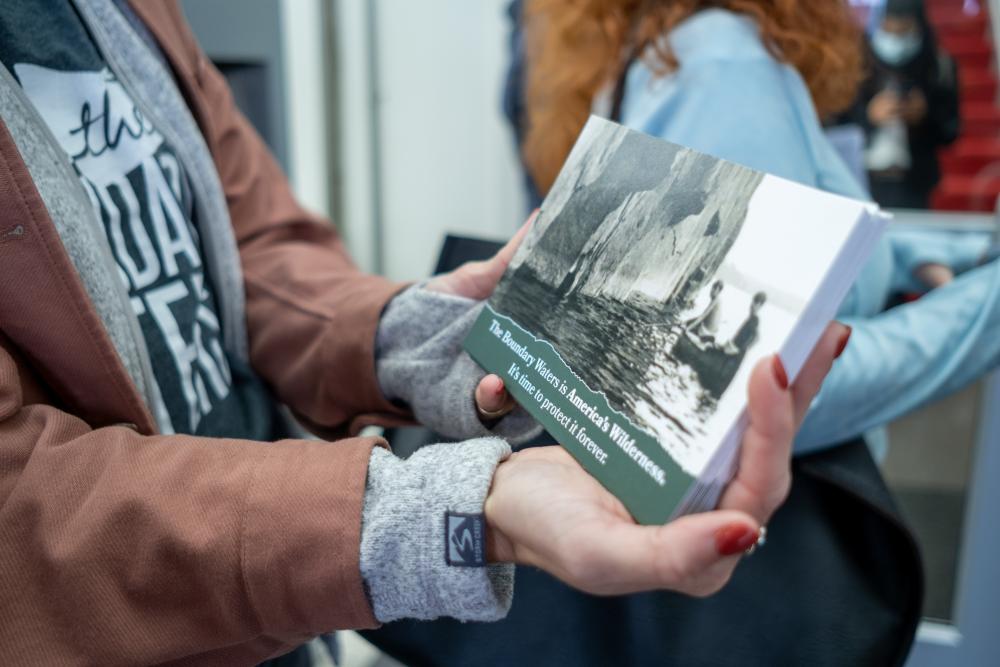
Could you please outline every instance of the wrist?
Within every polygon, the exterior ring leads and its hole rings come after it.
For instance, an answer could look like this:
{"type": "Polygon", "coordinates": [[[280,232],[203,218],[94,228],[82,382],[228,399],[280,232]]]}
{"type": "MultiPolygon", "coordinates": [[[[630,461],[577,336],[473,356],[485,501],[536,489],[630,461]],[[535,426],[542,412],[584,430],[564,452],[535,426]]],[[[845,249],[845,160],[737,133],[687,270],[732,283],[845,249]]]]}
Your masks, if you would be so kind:
{"type": "Polygon", "coordinates": [[[498,465],[491,487],[484,502],[483,511],[487,528],[486,533],[486,549],[487,563],[515,563],[515,552],[513,543],[499,526],[498,518],[501,511],[496,494],[497,479],[502,467],[509,464],[509,459],[498,465]]]}
{"type": "Polygon", "coordinates": [[[509,609],[513,582],[513,566],[485,564],[488,530],[484,520],[484,504],[498,462],[510,454],[508,445],[500,439],[493,438],[424,447],[404,461],[377,447],[370,458],[362,515],[359,565],[377,621],[386,622],[403,618],[430,619],[448,615],[462,620],[497,621],[509,609]]]}

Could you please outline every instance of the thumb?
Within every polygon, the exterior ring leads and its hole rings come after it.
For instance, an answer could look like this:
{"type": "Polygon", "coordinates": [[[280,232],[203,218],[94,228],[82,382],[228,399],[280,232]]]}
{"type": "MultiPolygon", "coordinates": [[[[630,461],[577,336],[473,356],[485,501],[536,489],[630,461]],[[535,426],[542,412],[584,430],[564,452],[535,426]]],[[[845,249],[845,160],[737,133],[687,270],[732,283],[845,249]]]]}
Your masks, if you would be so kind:
{"type": "Polygon", "coordinates": [[[742,553],[757,541],[759,525],[749,514],[733,510],[722,510],[681,517],[663,526],[645,526],[621,522],[604,532],[604,537],[589,555],[598,562],[594,569],[608,574],[605,580],[597,581],[592,576],[588,582],[570,582],[599,594],[617,594],[659,589],[669,589],[696,596],[707,596],[719,590],[728,580],[742,553]]]}
{"type": "Polygon", "coordinates": [[[516,253],[538,215],[540,210],[536,209],[508,242],[491,258],[487,261],[487,265],[491,274],[495,275],[498,280],[505,270],[516,253]]]}
{"type": "Polygon", "coordinates": [[[537,215],[537,210],[504,246],[490,259],[468,262],[448,273],[428,281],[424,288],[434,291],[444,292],[478,300],[486,299],[492,294],[524,238],[527,234],[531,224],[537,215]]]}
{"type": "Polygon", "coordinates": [[[488,374],[478,384],[474,394],[475,403],[481,414],[481,418],[494,419],[501,417],[514,408],[514,401],[505,388],[503,380],[495,374],[488,374]]]}
{"type": "Polygon", "coordinates": [[[685,516],[658,528],[657,541],[663,546],[658,550],[660,561],[659,570],[677,582],[675,589],[699,597],[711,595],[719,590],[727,583],[744,552],[757,542],[761,525],[747,513],[733,510],[722,510],[685,516]]]}

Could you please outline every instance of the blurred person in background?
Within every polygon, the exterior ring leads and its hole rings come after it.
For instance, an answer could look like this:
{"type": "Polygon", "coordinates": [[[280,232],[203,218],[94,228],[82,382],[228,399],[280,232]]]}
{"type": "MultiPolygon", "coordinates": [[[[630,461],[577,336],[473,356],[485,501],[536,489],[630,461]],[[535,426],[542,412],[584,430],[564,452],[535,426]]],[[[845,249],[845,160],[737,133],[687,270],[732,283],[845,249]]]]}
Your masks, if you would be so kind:
{"type": "Polygon", "coordinates": [[[928,21],[922,0],[888,0],[881,18],[869,39],[869,74],[862,86],[856,107],[849,115],[865,129],[868,137],[865,158],[872,198],[882,206],[919,209],[928,208],[930,194],[940,177],[937,151],[958,138],[960,123],[957,68],[952,58],[937,45],[933,29],[928,21]]]}
{"type": "MultiPolygon", "coordinates": [[[[590,112],[611,117],[634,129],[804,184],[858,199],[869,199],[822,132],[819,119],[842,111],[854,101],[865,70],[860,32],[845,2],[785,3],[757,0],[636,2],[632,0],[529,0],[523,7],[527,58],[522,153],[526,169],[542,194],[550,185],[590,112]]],[[[976,268],[987,242],[971,247],[892,232],[885,237],[844,302],[840,314],[855,328],[851,346],[824,386],[796,443],[800,453],[826,447],[887,423],[922,404],[956,390],[992,369],[1000,359],[1000,341],[989,333],[993,318],[999,318],[997,265],[976,268]],[[920,270],[934,263],[965,272],[946,292],[938,290],[919,302],[881,314],[889,296],[894,290],[920,290],[920,270]]]]}

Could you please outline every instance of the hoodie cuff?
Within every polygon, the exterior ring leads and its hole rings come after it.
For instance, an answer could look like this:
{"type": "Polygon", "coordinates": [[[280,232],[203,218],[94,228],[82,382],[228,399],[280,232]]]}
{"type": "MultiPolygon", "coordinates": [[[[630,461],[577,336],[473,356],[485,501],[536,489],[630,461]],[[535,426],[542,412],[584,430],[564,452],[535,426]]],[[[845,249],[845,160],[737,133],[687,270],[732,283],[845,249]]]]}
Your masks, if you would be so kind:
{"type": "Polygon", "coordinates": [[[433,292],[414,286],[397,295],[388,305],[380,321],[376,338],[376,371],[379,384],[387,398],[408,404],[418,422],[446,437],[461,440],[490,436],[499,436],[515,444],[523,443],[541,433],[541,427],[520,405],[488,429],[479,419],[474,397],[476,387],[486,374],[464,350],[462,344],[482,309],[482,302],[461,297],[433,292]]]}
{"type": "Polygon", "coordinates": [[[483,507],[497,465],[510,454],[510,446],[499,438],[484,438],[465,442],[426,446],[404,461],[381,449],[372,450],[364,499],[360,553],[360,567],[376,619],[383,623],[405,618],[427,620],[448,616],[464,621],[497,621],[508,613],[513,595],[514,565],[486,563],[486,530],[483,507]]]}

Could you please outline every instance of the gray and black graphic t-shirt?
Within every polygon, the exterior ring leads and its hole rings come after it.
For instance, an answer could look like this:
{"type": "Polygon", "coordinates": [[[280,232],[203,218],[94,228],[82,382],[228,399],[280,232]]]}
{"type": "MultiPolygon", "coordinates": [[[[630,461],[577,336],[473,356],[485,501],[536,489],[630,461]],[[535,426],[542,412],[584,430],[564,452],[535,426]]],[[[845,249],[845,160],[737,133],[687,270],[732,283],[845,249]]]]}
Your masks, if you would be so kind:
{"type": "Polygon", "coordinates": [[[152,407],[164,432],[264,439],[273,437],[273,407],[262,384],[251,371],[225,354],[213,287],[207,279],[188,177],[171,146],[143,114],[103,60],[70,0],[43,3],[15,0],[0,6],[0,60],[14,75],[72,163],[102,224],[149,350],[161,400],[152,407]]]}

